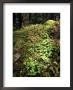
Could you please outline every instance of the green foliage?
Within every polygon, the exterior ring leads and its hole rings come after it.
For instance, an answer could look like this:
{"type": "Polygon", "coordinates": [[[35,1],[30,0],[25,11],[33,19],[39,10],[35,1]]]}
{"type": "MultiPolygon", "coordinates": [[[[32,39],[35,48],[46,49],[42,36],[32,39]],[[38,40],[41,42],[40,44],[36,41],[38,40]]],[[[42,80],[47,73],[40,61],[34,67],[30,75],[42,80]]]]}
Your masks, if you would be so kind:
{"type": "Polygon", "coordinates": [[[55,25],[55,21],[51,20],[49,20],[45,22],[45,24],[47,28],[51,28],[55,25]]]}
{"type": "MultiPolygon", "coordinates": [[[[57,21],[50,20],[48,21],[43,24],[39,24],[29,25],[19,30],[15,30],[13,34],[13,42],[14,52],[13,50],[14,56],[16,58],[12,58],[14,59],[14,76],[24,77],[26,76],[31,77],[35,76],[33,77],[53,77],[60,76],[60,50],[59,39],[61,38],[57,38],[57,37],[51,34],[51,30],[55,28],[53,27],[57,27],[56,25],[58,24],[59,26],[59,22],[57,21]],[[17,64],[19,60],[20,61],[20,65],[16,67],[16,62],[17,64]],[[54,38],[55,37],[55,40],[54,38]]],[[[57,33],[56,34],[57,36],[57,33]]]]}

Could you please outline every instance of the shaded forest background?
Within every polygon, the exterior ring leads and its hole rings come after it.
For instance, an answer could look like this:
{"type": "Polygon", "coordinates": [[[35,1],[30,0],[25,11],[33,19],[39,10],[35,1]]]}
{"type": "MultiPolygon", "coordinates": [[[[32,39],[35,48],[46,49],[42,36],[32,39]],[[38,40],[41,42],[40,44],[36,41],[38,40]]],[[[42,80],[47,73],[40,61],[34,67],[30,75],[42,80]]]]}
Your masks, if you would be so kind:
{"type": "Polygon", "coordinates": [[[60,77],[60,13],[13,13],[13,76],[16,77],[60,77]]]}
{"type": "Polygon", "coordinates": [[[39,23],[43,24],[45,21],[50,20],[60,20],[60,13],[13,13],[13,25],[14,29],[17,29],[25,26],[31,24],[41,24],[39,23]]]}

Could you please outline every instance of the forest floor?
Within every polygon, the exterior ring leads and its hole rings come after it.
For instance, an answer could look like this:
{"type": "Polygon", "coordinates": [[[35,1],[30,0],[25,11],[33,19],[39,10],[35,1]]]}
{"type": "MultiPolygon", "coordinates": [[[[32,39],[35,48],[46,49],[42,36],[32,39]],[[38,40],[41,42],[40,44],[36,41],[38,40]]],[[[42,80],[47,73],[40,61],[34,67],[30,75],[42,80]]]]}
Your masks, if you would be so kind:
{"type": "Polygon", "coordinates": [[[13,76],[16,77],[59,77],[60,75],[60,25],[59,21],[49,20],[47,21],[43,24],[34,24],[34,25],[32,24],[24,27],[18,30],[14,30],[13,33],[13,76]]]}

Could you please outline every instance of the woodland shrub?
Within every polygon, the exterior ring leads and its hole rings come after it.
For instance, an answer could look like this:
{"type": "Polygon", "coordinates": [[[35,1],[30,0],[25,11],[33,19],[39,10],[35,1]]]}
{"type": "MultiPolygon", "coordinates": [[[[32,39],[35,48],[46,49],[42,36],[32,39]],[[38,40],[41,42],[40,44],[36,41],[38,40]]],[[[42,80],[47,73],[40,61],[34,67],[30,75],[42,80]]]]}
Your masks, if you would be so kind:
{"type": "Polygon", "coordinates": [[[59,21],[47,20],[49,21],[47,21],[43,24],[41,24],[29,25],[25,27],[18,30],[15,30],[13,33],[13,50],[14,48],[13,53],[13,76],[18,77],[56,77],[60,76],[60,43],[59,45],[60,37],[60,26],[59,28],[60,24],[59,21]]]}

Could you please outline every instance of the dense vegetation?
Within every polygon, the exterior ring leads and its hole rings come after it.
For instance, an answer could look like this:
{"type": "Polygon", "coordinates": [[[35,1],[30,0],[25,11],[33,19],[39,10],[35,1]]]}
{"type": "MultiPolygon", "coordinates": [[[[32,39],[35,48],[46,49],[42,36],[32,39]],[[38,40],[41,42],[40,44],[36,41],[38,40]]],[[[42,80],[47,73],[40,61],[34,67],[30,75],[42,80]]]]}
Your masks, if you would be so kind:
{"type": "Polygon", "coordinates": [[[60,39],[60,21],[58,20],[54,21],[56,20],[49,20],[45,21],[45,22],[41,24],[42,23],[38,24],[30,24],[23,27],[19,29],[14,29],[13,34],[13,76],[16,77],[59,77],[60,75],[60,41],[59,43],[60,39]]]}

